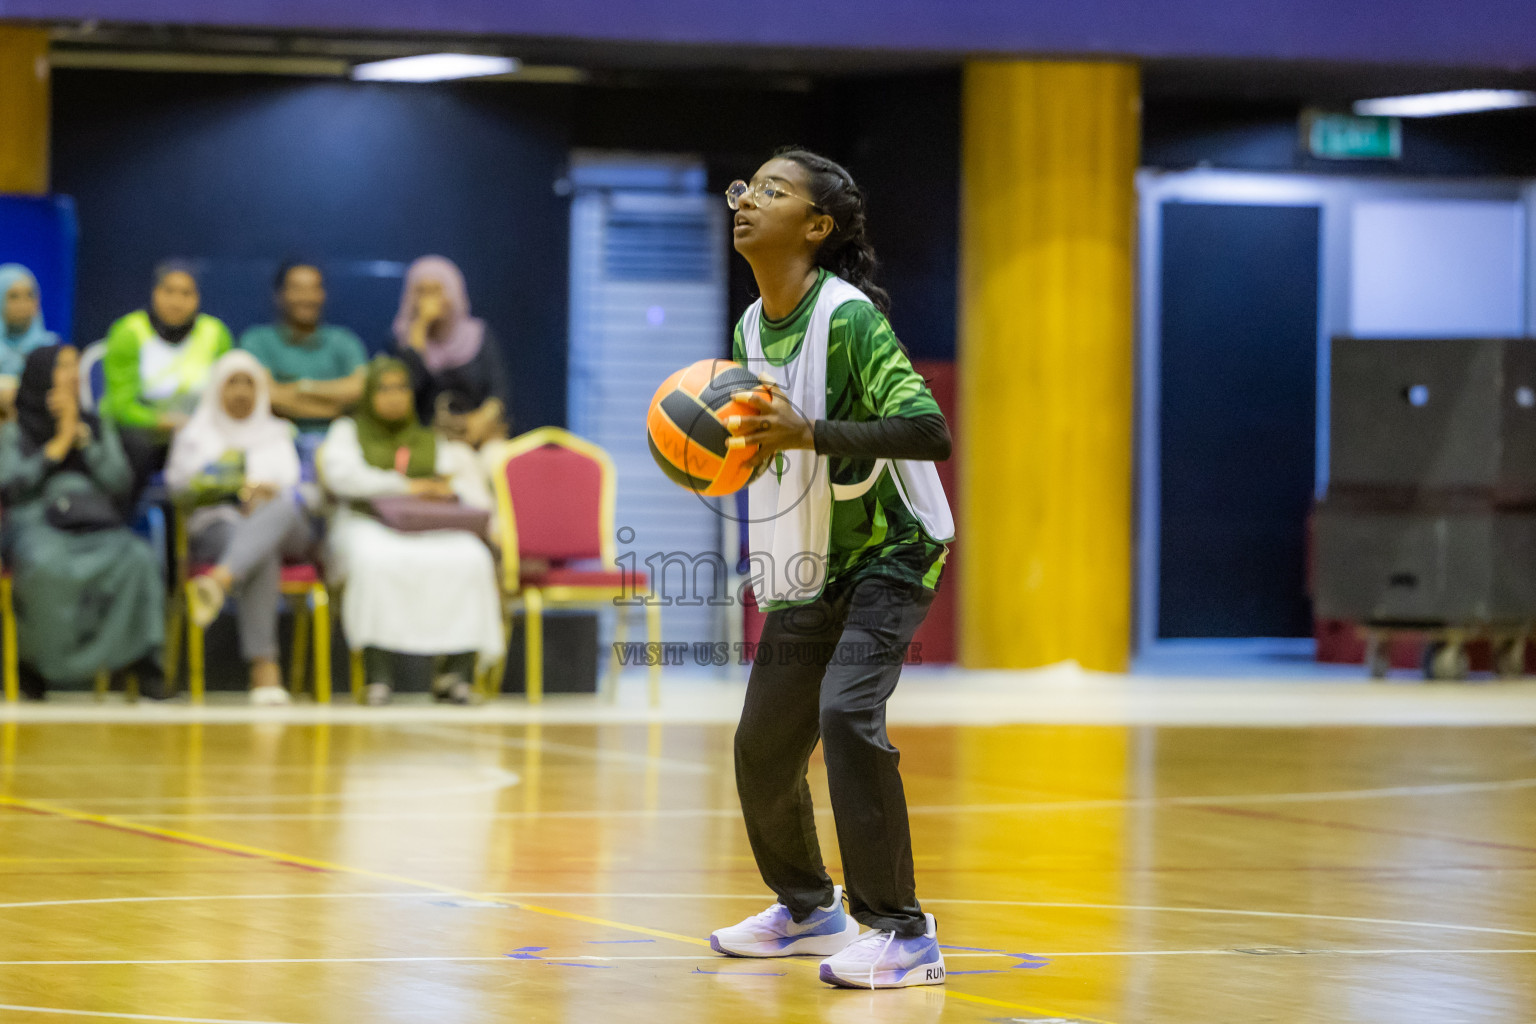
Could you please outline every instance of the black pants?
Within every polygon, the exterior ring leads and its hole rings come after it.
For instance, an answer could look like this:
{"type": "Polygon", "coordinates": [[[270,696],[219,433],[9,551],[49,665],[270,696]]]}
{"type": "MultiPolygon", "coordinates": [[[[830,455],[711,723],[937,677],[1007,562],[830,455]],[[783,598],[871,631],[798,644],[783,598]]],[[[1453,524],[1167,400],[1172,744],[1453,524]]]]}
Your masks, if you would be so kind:
{"type": "Polygon", "coordinates": [[[133,478],[130,494],[125,499],[124,514],[131,519],[131,513],[152,477],[164,470],[168,456],[170,441],[162,434],[149,428],[119,427],[119,435],[133,478]]]}
{"type": "MultiPolygon", "coordinates": [[[[137,678],[140,696],[152,700],[164,699],[165,677],[161,651],[157,649],[145,655],[136,662],[112,673],[113,681],[124,688],[127,676],[132,675],[137,678]]],[[[49,682],[28,663],[19,662],[19,681],[22,695],[30,700],[41,701],[46,699],[49,682]]],[[[81,686],[90,686],[95,680],[79,681],[81,686]]]]}
{"type": "Polygon", "coordinates": [[[909,936],[923,935],[926,923],[916,897],[907,808],[898,768],[899,752],[890,744],[885,727],[885,706],[897,683],[908,646],[934,598],[927,588],[869,577],[849,587],[829,588],[816,603],[768,613],[753,666],[735,747],[737,785],[753,853],[764,880],[798,921],[830,901],[834,887],[821,858],[807,778],[808,762],[819,738],[822,744],[851,914],[864,926],[909,936]]]}
{"type": "Polygon", "coordinates": [[[369,646],[363,650],[365,678],[368,683],[383,683],[393,688],[397,686],[401,676],[457,674],[473,684],[477,656],[475,652],[466,652],[440,656],[403,654],[369,646]]]}

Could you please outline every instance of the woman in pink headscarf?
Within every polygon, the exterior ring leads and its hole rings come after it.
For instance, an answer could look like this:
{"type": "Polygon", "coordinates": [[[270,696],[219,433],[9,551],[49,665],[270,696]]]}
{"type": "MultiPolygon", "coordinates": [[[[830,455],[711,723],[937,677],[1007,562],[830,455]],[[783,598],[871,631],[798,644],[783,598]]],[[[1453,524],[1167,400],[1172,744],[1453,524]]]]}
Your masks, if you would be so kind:
{"type": "Polygon", "coordinates": [[[419,418],[450,438],[478,448],[487,442],[507,438],[510,422],[508,393],[497,341],[483,320],[472,316],[464,278],[458,267],[446,257],[431,255],[418,258],[409,266],[393,330],[402,359],[410,370],[419,418]]]}

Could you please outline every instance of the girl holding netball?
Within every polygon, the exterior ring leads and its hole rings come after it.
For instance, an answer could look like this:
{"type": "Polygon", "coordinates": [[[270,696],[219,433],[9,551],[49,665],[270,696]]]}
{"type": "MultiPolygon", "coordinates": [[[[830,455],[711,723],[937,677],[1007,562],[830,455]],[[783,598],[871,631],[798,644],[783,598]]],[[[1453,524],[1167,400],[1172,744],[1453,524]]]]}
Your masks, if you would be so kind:
{"type": "Polygon", "coordinates": [[[734,358],[774,385],[774,397],[739,393],[756,412],[730,420],[731,446],[756,445],[756,477],[748,488],[756,602],[767,612],[735,743],[736,776],[749,839],[760,872],[779,900],[766,911],[710,936],[716,951],[738,956],[822,955],[821,979],[833,985],[874,988],[943,983],[945,970],[932,919],[917,902],[906,804],[896,751],[887,737],[884,714],[911,642],[933,599],[954,526],[933,462],[948,459],[952,445],[943,415],[886,320],[888,297],[871,279],[877,261],[866,237],[864,196],[844,167],[816,154],[793,148],[781,152],[727,192],[735,248],[750,264],[761,296],[735,327],[734,358]],[[818,738],[823,747],[849,905],[823,865],[806,775],[818,738]]]}

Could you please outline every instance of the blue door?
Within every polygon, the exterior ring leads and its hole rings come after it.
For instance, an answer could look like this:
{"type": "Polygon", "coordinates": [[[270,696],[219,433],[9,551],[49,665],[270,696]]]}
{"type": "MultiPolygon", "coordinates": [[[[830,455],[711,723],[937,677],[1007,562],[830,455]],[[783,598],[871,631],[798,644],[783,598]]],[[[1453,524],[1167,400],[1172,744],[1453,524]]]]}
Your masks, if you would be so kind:
{"type": "Polygon", "coordinates": [[[1255,206],[1167,202],[1162,207],[1160,468],[1158,638],[1299,637],[1311,635],[1311,613],[1306,591],[1306,524],[1315,484],[1320,209],[1315,206],[1255,206]]]}

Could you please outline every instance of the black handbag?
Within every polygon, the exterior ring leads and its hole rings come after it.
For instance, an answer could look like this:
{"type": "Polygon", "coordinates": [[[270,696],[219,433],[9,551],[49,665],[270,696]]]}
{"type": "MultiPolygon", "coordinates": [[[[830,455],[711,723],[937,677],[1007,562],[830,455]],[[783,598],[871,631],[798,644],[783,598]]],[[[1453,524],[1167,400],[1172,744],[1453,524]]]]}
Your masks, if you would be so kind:
{"type": "Polygon", "coordinates": [[[50,526],[67,533],[89,533],[124,526],[121,516],[111,500],[103,493],[96,491],[78,491],[73,493],[57,496],[48,503],[45,512],[45,519],[50,526]]]}

